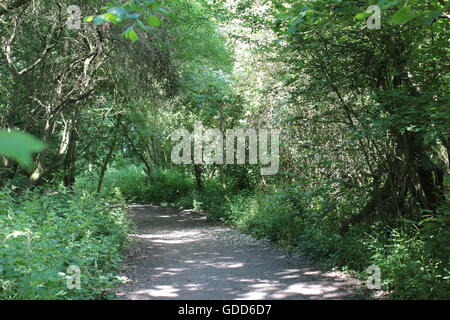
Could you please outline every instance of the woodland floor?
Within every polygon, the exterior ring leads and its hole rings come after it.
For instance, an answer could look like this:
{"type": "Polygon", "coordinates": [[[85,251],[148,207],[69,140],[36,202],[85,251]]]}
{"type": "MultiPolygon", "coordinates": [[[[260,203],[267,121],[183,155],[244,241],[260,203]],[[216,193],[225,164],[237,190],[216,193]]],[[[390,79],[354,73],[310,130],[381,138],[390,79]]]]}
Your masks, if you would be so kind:
{"type": "Polygon", "coordinates": [[[314,299],[364,299],[360,282],[342,273],[326,271],[299,255],[289,255],[282,249],[273,247],[266,241],[258,240],[221,225],[208,222],[205,215],[191,211],[179,211],[169,208],[146,205],[133,205],[130,209],[130,217],[137,226],[136,233],[131,236],[137,240],[127,252],[125,276],[131,280],[121,287],[117,294],[119,299],[143,300],[148,299],[181,299],[192,300],[289,299],[295,300],[314,299]]]}

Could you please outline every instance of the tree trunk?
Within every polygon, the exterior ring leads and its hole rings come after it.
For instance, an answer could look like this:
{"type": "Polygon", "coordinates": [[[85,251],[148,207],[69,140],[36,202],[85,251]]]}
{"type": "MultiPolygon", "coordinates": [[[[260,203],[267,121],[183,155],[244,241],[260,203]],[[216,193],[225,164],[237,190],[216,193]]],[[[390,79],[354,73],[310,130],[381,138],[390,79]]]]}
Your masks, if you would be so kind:
{"type": "Polygon", "coordinates": [[[76,125],[71,129],[68,148],[64,166],[65,171],[64,182],[65,187],[71,187],[74,185],[76,178],[76,152],[77,138],[78,138],[77,134],[76,125]]]}
{"type": "Polygon", "coordinates": [[[197,190],[201,191],[203,190],[202,173],[202,169],[200,165],[196,164],[194,164],[194,172],[196,183],[197,190]]]}
{"type": "Polygon", "coordinates": [[[115,132],[114,136],[113,141],[111,144],[109,152],[103,164],[100,172],[98,184],[97,189],[97,193],[101,193],[104,180],[104,179],[108,166],[108,165],[111,161],[118,141],[119,133],[119,129],[117,126],[115,132]]]}

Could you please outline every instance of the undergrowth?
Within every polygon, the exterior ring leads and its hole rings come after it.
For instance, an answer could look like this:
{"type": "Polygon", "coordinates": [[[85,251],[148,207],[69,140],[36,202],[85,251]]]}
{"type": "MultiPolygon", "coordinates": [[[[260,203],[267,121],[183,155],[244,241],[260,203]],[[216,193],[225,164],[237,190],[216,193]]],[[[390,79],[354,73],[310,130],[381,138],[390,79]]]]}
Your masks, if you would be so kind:
{"type": "Polygon", "coordinates": [[[61,188],[57,190],[39,189],[24,191],[20,194],[11,186],[0,189],[0,299],[105,299],[114,297],[113,290],[120,281],[118,270],[120,268],[121,252],[129,227],[124,203],[115,201],[114,205],[107,204],[104,199],[82,191],[74,191],[61,188]],[[80,285],[78,289],[75,272],[74,266],[80,270],[80,285]]]}
{"type": "Polygon", "coordinates": [[[423,218],[416,221],[399,220],[394,224],[383,221],[364,222],[353,225],[345,234],[340,231],[341,223],[344,219],[358,210],[360,204],[365,202],[361,194],[351,193],[337,197],[331,185],[321,182],[317,188],[291,185],[261,189],[239,190],[228,180],[225,189],[218,178],[205,179],[203,189],[196,190],[193,177],[181,170],[167,169],[155,171],[149,179],[144,171],[132,166],[124,170],[111,170],[106,178],[110,187],[106,193],[116,193],[131,201],[166,205],[182,209],[193,209],[206,212],[209,219],[219,221],[233,226],[256,237],[266,238],[282,246],[299,248],[310,258],[321,262],[331,267],[349,271],[365,280],[369,275],[365,270],[373,264],[380,268],[382,289],[390,293],[390,298],[401,299],[448,299],[450,284],[450,249],[448,241],[450,237],[450,211],[448,204],[441,207],[438,215],[432,216],[424,214],[423,218]]]}

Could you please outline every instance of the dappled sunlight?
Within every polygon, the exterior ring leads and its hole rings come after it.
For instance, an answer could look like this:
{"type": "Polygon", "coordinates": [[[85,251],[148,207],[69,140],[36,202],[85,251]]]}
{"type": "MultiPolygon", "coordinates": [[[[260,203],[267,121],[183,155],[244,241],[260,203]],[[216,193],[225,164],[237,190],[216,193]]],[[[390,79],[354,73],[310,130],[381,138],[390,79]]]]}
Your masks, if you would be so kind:
{"type": "Polygon", "coordinates": [[[317,296],[322,295],[326,293],[336,291],[336,288],[325,287],[324,285],[309,284],[303,283],[295,283],[297,284],[290,285],[286,288],[282,290],[276,292],[271,296],[276,299],[281,299],[286,298],[292,295],[296,295],[311,296],[309,295],[317,296]]]}
{"type": "Polygon", "coordinates": [[[246,289],[248,292],[239,296],[237,299],[240,300],[247,300],[249,299],[254,300],[258,300],[267,298],[270,293],[280,288],[281,284],[277,281],[262,280],[258,281],[253,281],[252,283],[258,282],[255,284],[249,284],[246,289]]]}
{"type": "Polygon", "coordinates": [[[155,287],[151,289],[139,290],[132,294],[139,295],[146,295],[151,297],[160,298],[177,298],[179,294],[177,294],[180,290],[168,285],[162,285],[158,286],[155,286],[155,287]]]}
{"type": "Polygon", "coordinates": [[[181,239],[183,240],[179,239],[181,240],[153,240],[154,243],[171,244],[180,244],[192,242],[197,240],[181,239]]]}
{"type": "Polygon", "coordinates": [[[267,298],[268,293],[267,292],[259,291],[253,291],[255,292],[250,292],[245,294],[241,297],[236,299],[237,300],[262,300],[266,298],[267,298]]]}
{"type": "Polygon", "coordinates": [[[450,215],[450,109],[448,48],[450,12],[449,0],[384,0],[362,1],[322,0],[169,0],[76,1],[70,0],[0,0],[0,300],[111,299],[126,278],[124,297],[143,299],[345,299],[362,296],[395,299],[449,299],[450,215]]]}
{"type": "Polygon", "coordinates": [[[146,239],[155,239],[154,241],[162,239],[171,239],[169,240],[184,238],[191,238],[200,234],[200,232],[192,231],[176,231],[171,233],[163,234],[147,234],[139,235],[139,237],[146,239]]]}
{"type": "MultiPolygon", "coordinates": [[[[185,279],[183,273],[192,274],[192,270],[186,269],[172,269],[169,271],[160,270],[160,272],[153,275],[148,288],[137,290],[131,293],[134,299],[145,299],[151,297],[161,299],[176,299],[180,297],[190,300],[204,297],[205,292],[209,292],[214,295],[217,290],[219,290],[224,299],[243,300],[284,299],[339,299],[344,297],[349,293],[336,286],[332,286],[327,282],[309,283],[301,282],[291,283],[282,277],[277,279],[240,278],[239,274],[229,277],[223,277],[215,275],[210,275],[209,264],[195,267],[195,272],[199,274],[205,273],[205,276],[200,279],[197,278],[195,283],[188,283],[180,281],[185,279]],[[171,283],[170,285],[152,284],[152,282],[158,282],[158,279],[171,283]],[[170,279],[175,276],[178,279],[170,279]]],[[[284,270],[283,274],[290,273],[290,271],[284,270]]],[[[222,268],[228,268],[231,266],[223,265],[222,268]]]]}
{"type": "Polygon", "coordinates": [[[286,275],[290,275],[294,273],[296,274],[297,273],[301,271],[302,270],[296,269],[290,269],[280,272],[275,273],[275,275],[281,276],[286,275]]]}
{"type": "Polygon", "coordinates": [[[203,299],[257,300],[266,299],[340,299],[349,296],[349,284],[346,280],[333,277],[333,273],[314,270],[300,262],[294,262],[278,249],[246,243],[227,243],[214,236],[221,230],[207,226],[203,221],[193,220],[198,217],[196,213],[184,211],[166,210],[167,214],[163,214],[155,207],[140,211],[134,217],[135,221],[146,221],[141,225],[140,236],[141,246],[145,246],[146,256],[136,257],[135,261],[141,261],[136,266],[135,288],[129,291],[128,296],[132,299],[186,299],[190,300],[203,299]],[[180,221],[183,214],[189,223],[180,221]],[[164,227],[160,225],[162,219],[164,227]]]}
{"type": "Polygon", "coordinates": [[[243,263],[229,263],[217,262],[215,263],[207,263],[204,265],[208,266],[212,266],[216,268],[225,269],[229,269],[240,268],[244,267],[245,264],[243,263]]]}
{"type": "Polygon", "coordinates": [[[303,274],[308,275],[317,275],[321,273],[317,271],[316,271],[307,271],[303,274]]]}
{"type": "Polygon", "coordinates": [[[296,279],[300,277],[299,275],[285,275],[287,276],[282,276],[281,279],[296,279]]]}
{"type": "Polygon", "coordinates": [[[162,271],[155,275],[154,276],[155,278],[164,277],[168,277],[177,275],[177,274],[186,270],[188,269],[183,268],[168,268],[170,269],[155,268],[155,269],[162,270],[162,271]]]}

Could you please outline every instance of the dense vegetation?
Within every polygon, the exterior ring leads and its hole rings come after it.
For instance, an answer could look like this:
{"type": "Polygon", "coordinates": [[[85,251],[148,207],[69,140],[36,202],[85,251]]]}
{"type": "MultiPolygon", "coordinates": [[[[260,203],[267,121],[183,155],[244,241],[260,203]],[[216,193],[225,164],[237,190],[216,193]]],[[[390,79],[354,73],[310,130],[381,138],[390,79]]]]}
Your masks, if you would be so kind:
{"type": "Polygon", "coordinates": [[[293,250],[301,249],[305,254],[332,267],[348,270],[365,279],[367,267],[375,264],[381,269],[382,287],[394,299],[427,299],[450,298],[450,190],[449,165],[450,143],[448,8],[443,0],[412,1],[250,0],[92,1],[5,0],[0,5],[0,154],[0,299],[93,299],[113,297],[113,288],[119,281],[120,259],[129,226],[124,214],[126,202],[152,203],[205,211],[210,219],[220,221],[293,250]],[[207,164],[177,165],[170,160],[174,144],[170,135],[181,127],[193,132],[196,121],[224,133],[231,128],[281,129],[280,169],[277,175],[260,175],[261,164],[207,164]],[[65,281],[69,265],[81,267],[83,280],[82,290],[67,289],[65,281]],[[368,29],[366,8],[377,3],[382,11],[381,29],[368,29]],[[69,5],[80,7],[83,21],[78,21],[69,5]]]}

